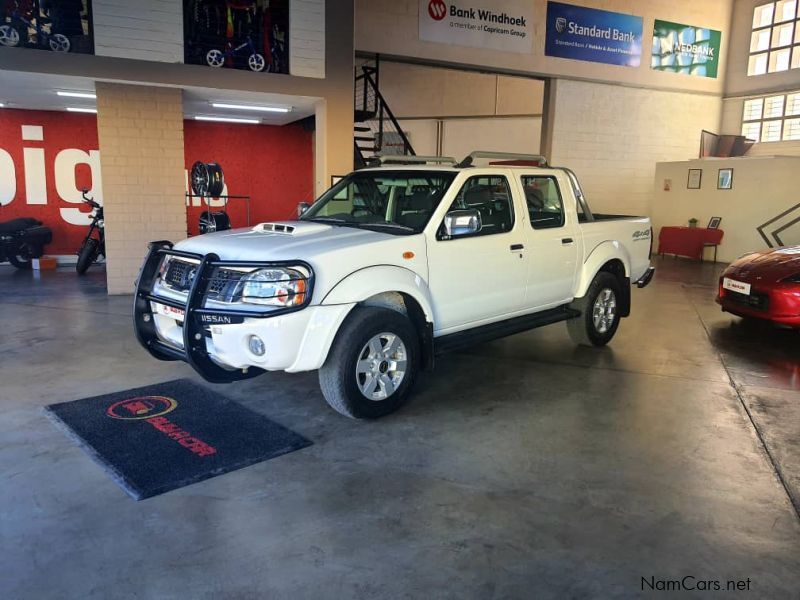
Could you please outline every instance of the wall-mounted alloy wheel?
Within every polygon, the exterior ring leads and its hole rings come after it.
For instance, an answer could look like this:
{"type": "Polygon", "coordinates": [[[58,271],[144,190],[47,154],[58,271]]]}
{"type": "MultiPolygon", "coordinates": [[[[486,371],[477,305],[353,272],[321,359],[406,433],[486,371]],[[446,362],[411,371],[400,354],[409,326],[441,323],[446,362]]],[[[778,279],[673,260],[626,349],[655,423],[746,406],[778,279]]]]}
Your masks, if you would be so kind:
{"type": "Polygon", "coordinates": [[[71,47],[71,43],[69,39],[62,34],[55,34],[49,37],[49,46],[52,51],[57,52],[61,52],[65,53],[70,51],[71,47]]]}
{"type": "Polygon", "coordinates": [[[619,325],[619,300],[622,296],[620,282],[611,272],[600,272],[595,277],[589,287],[585,296],[574,301],[570,306],[580,311],[581,315],[566,322],[569,335],[576,344],[592,346],[602,346],[607,344],[614,336],[619,325]]]}
{"type": "Polygon", "coordinates": [[[198,196],[206,198],[221,196],[224,190],[224,175],[222,169],[218,163],[206,163],[198,161],[193,164],[190,176],[192,191],[198,196]]]}
{"type": "Polygon", "coordinates": [[[205,211],[200,215],[199,224],[199,230],[201,234],[212,233],[218,231],[222,231],[231,229],[231,225],[230,220],[227,214],[223,212],[217,212],[205,211]]]}
{"type": "Polygon", "coordinates": [[[226,58],[224,53],[217,49],[211,49],[206,54],[206,63],[210,66],[216,68],[220,68],[224,66],[226,58]]]}
{"type": "Polygon", "coordinates": [[[8,47],[15,47],[19,45],[21,39],[19,31],[10,25],[2,25],[0,28],[0,45],[8,47]]]}
{"type": "Polygon", "coordinates": [[[258,53],[254,53],[248,57],[248,65],[251,71],[260,72],[264,70],[266,66],[266,62],[264,56],[258,53]]]}
{"type": "Polygon", "coordinates": [[[400,312],[388,309],[373,307],[355,307],[340,329],[330,350],[326,362],[319,371],[320,386],[327,401],[337,412],[352,418],[378,418],[394,412],[405,402],[415,381],[419,363],[419,340],[410,320],[400,312]]]}

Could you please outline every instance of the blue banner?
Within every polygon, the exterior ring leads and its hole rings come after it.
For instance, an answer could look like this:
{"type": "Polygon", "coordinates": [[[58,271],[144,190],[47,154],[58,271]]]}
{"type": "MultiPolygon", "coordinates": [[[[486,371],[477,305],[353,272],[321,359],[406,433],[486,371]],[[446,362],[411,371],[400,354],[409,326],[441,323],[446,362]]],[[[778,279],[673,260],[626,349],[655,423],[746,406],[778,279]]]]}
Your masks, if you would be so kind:
{"type": "Polygon", "coordinates": [[[565,4],[551,1],[548,5],[546,25],[545,55],[549,56],[624,66],[637,67],[641,64],[643,21],[641,17],[565,4]]]}

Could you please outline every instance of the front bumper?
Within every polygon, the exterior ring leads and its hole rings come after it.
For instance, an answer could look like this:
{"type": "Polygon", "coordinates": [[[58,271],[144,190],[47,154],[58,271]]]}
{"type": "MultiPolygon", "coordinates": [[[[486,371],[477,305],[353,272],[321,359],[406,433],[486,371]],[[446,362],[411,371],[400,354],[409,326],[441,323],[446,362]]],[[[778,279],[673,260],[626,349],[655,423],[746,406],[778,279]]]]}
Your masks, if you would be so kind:
{"type": "MultiPolygon", "coordinates": [[[[722,278],[720,278],[719,289],[716,301],[721,307],[723,311],[739,316],[767,320],[782,325],[795,328],[800,328],[800,284],[778,283],[768,287],[752,284],[751,294],[747,296],[730,292],[722,287],[722,278]]],[[[734,276],[737,280],[743,278],[734,276]]]]}
{"type": "Polygon", "coordinates": [[[213,382],[226,382],[253,377],[267,370],[301,370],[318,367],[317,363],[322,352],[319,347],[333,340],[317,338],[309,342],[309,331],[324,333],[333,331],[349,309],[346,305],[308,307],[313,293],[314,275],[311,266],[305,263],[222,261],[215,254],[201,255],[174,250],[170,242],[153,242],[137,280],[134,302],[134,328],[138,341],[153,356],[161,360],[181,360],[187,362],[207,380],[213,382]],[[308,271],[306,300],[296,307],[264,310],[246,310],[232,307],[209,308],[206,301],[209,287],[219,269],[244,268],[251,269],[299,265],[308,271]],[[154,293],[160,265],[166,255],[198,262],[188,294],[183,301],[154,293]],[[259,335],[266,348],[266,353],[260,357],[249,351],[248,342],[251,335],[259,335]],[[170,309],[158,312],[156,304],[170,309]]]}

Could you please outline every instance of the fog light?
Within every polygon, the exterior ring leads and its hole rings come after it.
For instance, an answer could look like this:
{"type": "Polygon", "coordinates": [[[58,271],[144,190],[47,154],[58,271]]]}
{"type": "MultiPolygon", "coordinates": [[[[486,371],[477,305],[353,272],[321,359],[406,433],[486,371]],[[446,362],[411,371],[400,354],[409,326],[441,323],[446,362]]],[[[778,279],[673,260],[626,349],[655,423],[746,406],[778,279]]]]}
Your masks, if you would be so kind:
{"type": "Polygon", "coordinates": [[[263,341],[257,335],[252,335],[249,339],[249,348],[252,353],[257,356],[263,356],[265,353],[265,346],[263,341]]]}

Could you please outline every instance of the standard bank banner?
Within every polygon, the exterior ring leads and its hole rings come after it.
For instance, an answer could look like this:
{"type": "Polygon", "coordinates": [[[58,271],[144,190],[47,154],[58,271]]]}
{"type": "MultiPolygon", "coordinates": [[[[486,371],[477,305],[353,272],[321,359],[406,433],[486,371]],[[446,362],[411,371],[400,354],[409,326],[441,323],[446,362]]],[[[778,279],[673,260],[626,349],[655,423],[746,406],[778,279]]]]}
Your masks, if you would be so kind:
{"type": "Polygon", "coordinates": [[[419,39],[425,41],[455,45],[490,49],[527,54],[532,52],[533,14],[533,2],[527,0],[419,0],[419,39]]]}
{"type": "Polygon", "coordinates": [[[636,16],[582,7],[550,1],[547,12],[545,54],[549,56],[616,65],[638,67],[641,63],[643,27],[643,19],[636,16]]]}

